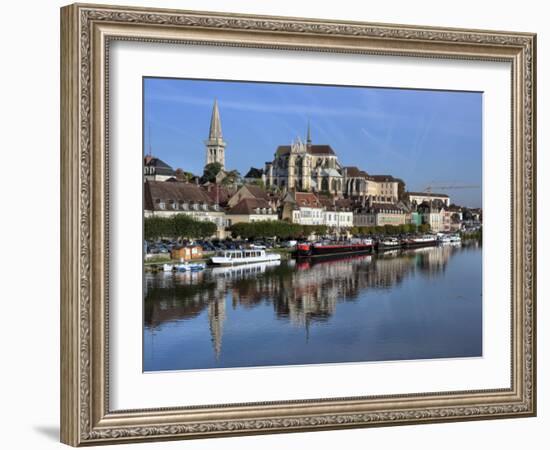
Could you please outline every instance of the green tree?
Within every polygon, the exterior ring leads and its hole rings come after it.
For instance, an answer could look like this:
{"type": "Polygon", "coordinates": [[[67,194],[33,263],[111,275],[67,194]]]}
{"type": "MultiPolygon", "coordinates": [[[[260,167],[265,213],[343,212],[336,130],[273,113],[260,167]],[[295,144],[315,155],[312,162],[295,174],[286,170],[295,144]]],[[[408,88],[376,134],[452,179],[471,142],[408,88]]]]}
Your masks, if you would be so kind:
{"type": "Polygon", "coordinates": [[[218,174],[222,169],[222,165],[217,162],[213,162],[215,163],[210,163],[205,166],[204,169],[203,174],[201,178],[201,183],[214,182],[218,174]]]}

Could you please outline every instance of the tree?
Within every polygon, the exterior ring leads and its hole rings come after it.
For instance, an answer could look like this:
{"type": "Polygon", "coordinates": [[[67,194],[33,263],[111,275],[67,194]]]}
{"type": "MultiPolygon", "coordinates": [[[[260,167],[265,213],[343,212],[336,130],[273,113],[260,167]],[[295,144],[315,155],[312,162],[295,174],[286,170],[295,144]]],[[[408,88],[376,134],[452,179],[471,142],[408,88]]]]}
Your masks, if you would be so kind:
{"type": "Polygon", "coordinates": [[[206,165],[204,168],[203,174],[201,178],[201,183],[214,182],[218,174],[222,169],[222,165],[218,162],[214,162],[206,165]]]}
{"type": "Polygon", "coordinates": [[[186,182],[190,182],[194,176],[194,174],[190,172],[187,172],[180,168],[175,169],[175,175],[177,180],[179,181],[186,182]]]}
{"type": "Polygon", "coordinates": [[[236,170],[232,170],[228,172],[227,172],[221,183],[223,185],[229,185],[236,184],[240,179],[240,173],[236,170]]]}

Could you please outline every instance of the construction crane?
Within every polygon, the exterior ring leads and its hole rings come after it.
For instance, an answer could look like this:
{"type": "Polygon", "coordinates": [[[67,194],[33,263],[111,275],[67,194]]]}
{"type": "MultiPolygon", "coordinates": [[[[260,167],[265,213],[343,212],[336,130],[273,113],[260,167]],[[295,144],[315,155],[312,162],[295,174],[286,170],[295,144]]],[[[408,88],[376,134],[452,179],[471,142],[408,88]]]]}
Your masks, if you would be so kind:
{"type": "Polygon", "coordinates": [[[429,185],[424,188],[423,192],[430,193],[432,193],[434,189],[441,190],[445,190],[466,189],[472,189],[481,188],[481,186],[479,185],[472,185],[452,184],[448,184],[444,185],[429,185]]]}

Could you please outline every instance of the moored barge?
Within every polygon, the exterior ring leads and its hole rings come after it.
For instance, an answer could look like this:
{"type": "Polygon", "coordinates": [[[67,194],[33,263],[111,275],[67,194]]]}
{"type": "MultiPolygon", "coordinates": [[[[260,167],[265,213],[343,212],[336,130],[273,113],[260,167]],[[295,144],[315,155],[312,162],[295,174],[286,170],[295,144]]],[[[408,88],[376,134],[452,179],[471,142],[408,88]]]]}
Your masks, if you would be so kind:
{"type": "Polygon", "coordinates": [[[369,253],[373,252],[374,244],[371,239],[354,239],[354,240],[343,242],[328,242],[306,243],[299,243],[296,248],[295,255],[298,258],[307,258],[326,257],[349,254],[369,253]]]}
{"type": "Polygon", "coordinates": [[[433,246],[437,245],[438,241],[436,236],[426,235],[424,236],[414,237],[403,240],[403,248],[415,248],[433,246]]]}

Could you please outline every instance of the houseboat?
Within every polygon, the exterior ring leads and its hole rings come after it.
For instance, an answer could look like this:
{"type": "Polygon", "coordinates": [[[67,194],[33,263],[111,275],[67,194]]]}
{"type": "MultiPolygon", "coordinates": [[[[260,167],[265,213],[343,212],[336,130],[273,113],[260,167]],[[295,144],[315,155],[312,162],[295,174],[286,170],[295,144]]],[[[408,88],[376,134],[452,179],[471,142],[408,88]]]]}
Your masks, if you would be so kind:
{"type": "Polygon", "coordinates": [[[385,238],[377,241],[376,245],[376,249],[378,252],[394,250],[400,249],[402,246],[402,241],[396,238],[385,238]]]}
{"type": "Polygon", "coordinates": [[[324,257],[348,254],[367,253],[371,253],[374,247],[374,243],[372,239],[354,239],[344,242],[336,242],[330,241],[311,243],[299,243],[296,248],[295,255],[298,258],[305,258],[324,257]]]}
{"type": "Polygon", "coordinates": [[[215,265],[230,265],[245,264],[275,261],[280,261],[281,257],[279,254],[273,253],[268,253],[264,250],[258,249],[246,249],[242,250],[228,250],[218,251],[211,259],[211,263],[215,265]]]}
{"type": "Polygon", "coordinates": [[[438,241],[437,236],[431,235],[426,235],[422,236],[414,237],[403,239],[403,246],[406,248],[412,248],[425,247],[437,245],[438,241]]]}

